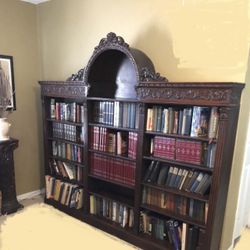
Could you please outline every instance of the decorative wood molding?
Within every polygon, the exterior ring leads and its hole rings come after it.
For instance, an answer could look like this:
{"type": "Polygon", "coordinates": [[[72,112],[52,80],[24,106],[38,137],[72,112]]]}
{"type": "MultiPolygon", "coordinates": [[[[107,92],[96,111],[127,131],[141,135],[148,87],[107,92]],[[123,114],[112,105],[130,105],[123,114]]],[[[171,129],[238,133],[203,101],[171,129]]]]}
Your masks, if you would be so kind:
{"type": "Polygon", "coordinates": [[[106,38],[101,39],[99,43],[100,44],[93,49],[98,50],[102,50],[103,48],[104,47],[111,46],[111,47],[115,46],[122,47],[126,49],[129,49],[129,46],[124,40],[121,36],[117,36],[115,33],[111,32],[107,34],[106,38]]]}
{"type": "Polygon", "coordinates": [[[83,99],[87,97],[88,87],[88,86],[83,84],[83,82],[39,82],[42,86],[41,91],[42,95],[47,96],[52,96],[59,97],[63,96],[66,97],[81,98],[83,99]]]}
{"type": "Polygon", "coordinates": [[[219,114],[220,114],[219,119],[222,120],[228,120],[230,115],[231,109],[227,107],[222,107],[218,110],[220,111],[219,114]]]}
{"type": "Polygon", "coordinates": [[[151,71],[146,67],[145,67],[141,69],[140,76],[140,81],[143,82],[148,82],[157,81],[161,82],[163,81],[168,82],[168,80],[164,77],[159,74],[161,73],[156,73],[151,71]]]}
{"type": "Polygon", "coordinates": [[[83,69],[80,69],[77,73],[73,74],[68,78],[67,77],[67,81],[83,81],[83,77],[85,68],[81,68],[83,69]]]}
{"type": "Polygon", "coordinates": [[[138,98],[142,100],[148,101],[152,100],[171,101],[175,102],[181,100],[194,103],[199,101],[208,102],[213,105],[226,104],[230,105],[239,104],[240,100],[240,94],[242,86],[228,83],[229,84],[209,83],[171,83],[164,81],[151,81],[149,82],[142,82],[136,87],[138,98]]]}

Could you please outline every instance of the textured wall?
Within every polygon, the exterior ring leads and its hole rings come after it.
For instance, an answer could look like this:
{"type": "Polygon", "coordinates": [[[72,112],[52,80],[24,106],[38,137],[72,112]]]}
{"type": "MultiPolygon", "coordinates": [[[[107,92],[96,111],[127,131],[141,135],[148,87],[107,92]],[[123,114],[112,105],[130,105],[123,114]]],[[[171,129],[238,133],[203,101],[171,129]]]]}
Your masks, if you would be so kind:
{"type": "Polygon", "coordinates": [[[9,55],[13,56],[14,64],[14,72],[16,92],[16,96],[17,110],[9,115],[9,120],[12,124],[11,129],[11,136],[20,140],[18,149],[14,152],[15,160],[16,186],[18,195],[35,190],[40,189],[42,185],[41,179],[44,179],[41,175],[42,162],[41,139],[39,129],[41,123],[40,106],[40,100],[37,83],[39,76],[40,62],[38,54],[37,23],[36,25],[36,7],[32,5],[15,0],[0,0],[0,29],[1,33],[0,37],[0,54],[9,55]]]}

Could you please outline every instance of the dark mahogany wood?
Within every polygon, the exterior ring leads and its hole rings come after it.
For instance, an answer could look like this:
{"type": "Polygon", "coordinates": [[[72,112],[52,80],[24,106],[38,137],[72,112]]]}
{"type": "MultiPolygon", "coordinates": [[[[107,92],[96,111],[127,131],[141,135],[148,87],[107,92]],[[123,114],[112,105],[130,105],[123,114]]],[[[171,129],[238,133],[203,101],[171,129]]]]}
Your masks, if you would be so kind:
{"type": "Polygon", "coordinates": [[[14,139],[4,141],[0,141],[0,189],[2,192],[2,211],[1,209],[2,214],[9,214],[15,212],[19,209],[23,207],[17,200],[16,195],[15,177],[14,166],[13,152],[18,146],[18,140],[14,139]]]}
{"type": "MultiPolygon", "coordinates": [[[[58,98],[64,100],[75,100],[83,104],[85,112],[84,131],[84,178],[83,182],[84,190],[84,205],[81,216],[77,211],[66,208],[55,201],[47,200],[44,201],[71,215],[140,247],[144,249],[153,250],[161,249],[170,250],[175,248],[167,242],[156,240],[140,233],[140,211],[147,211],[153,212],[155,216],[164,217],[168,220],[173,219],[203,228],[206,232],[202,246],[202,250],[219,250],[220,246],[232,162],[241,94],[245,84],[226,82],[169,82],[166,78],[155,72],[154,66],[150,59],[142,52],[129,46],[123,38],[113,33],[109,33],[96,47],[85,68],[79,71],[80,77],[73,77],[69,79],[82,79],[82,81],[67,81],[63,82],[49,81],[40,82],[41,86],[44,128],[45,173],[48,173],[48,159],[52,154],[48,142],[51,138],[51,125],[53,121],[48,117],[50,98],[58,98]],[[154,187],[160,190],[209,203],[207,223],[196,221],[187,216],[181,216],[157,207],[142,204],[142,186],[154,186],[143,181],[146,168],[151,160],[156,160],[188,169],[198,170],[212,175],[212,185],[209,195],[205,196],[198,195],[159,186],[154,187]],[[128,132],[132,131],[138,133],[135,186],[132,188],[92,175],[90,169],[90,154],[94,152],[109,155],[103,152],[96,152],[90,148],[90,129],[94,126],[104,127],[111,130],[128,132]],[[165,107],[179,107],[196,106],[219,107],[219,125],[218,138],[212,141],[205,138],[196,138],[185,136],[145,131],[147,108],[153,105],[161,105],[165,107]],[[204,166],[153,157],[149,153],[149,139],[156,135],[165,136],[217,144],[215,167],[211,169],[204,166]],[[139,107],[139,128],[135,130],[93,123],[93,102],[98,101],[115,101],[136,102],[139,107]],[[102,218],[89,214],[90,206],[89,195],[94,193],[107,198],[130,204],[134,209],[135,218],[133,230],[126,230],[115,224],[102,218]]],[[[125,159],[124,157],[113,156],[119,158],[125,159]]]]}

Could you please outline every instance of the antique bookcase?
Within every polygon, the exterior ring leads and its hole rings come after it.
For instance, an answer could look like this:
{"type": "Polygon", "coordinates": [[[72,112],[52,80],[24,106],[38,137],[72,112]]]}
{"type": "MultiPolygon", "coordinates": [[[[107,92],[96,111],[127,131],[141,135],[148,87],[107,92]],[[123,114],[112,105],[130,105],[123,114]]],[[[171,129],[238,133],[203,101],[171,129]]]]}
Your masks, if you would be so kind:
{"type": "MultiPolygon", "coordinates": [[[[219,249],[225,210],[238,118],[241,92],[245,85],[239,83],[221,82],[170,82],[155,71],[153,63],[144,53],[129,46],[122,37],[110,32],[96,47],[84,70],[80,72],[82,76],[81,81],[51,82],[41,82],[43,115],[46,187],[45,202],[71,215],[144,249],[208,249],[212,250],[219,249]],[[75,153],[80,158],[70,159],[64,151],[71,147],[81,150],[75,153]],[[83,171],[72,171],[81,175],[73,178],[63,172],[75,167],[83,171]],[[78,107],[76,112],[70,109],[71,105],[78,107]],[[72,113],[81,118],[69,118],[72,113]],[[71,111],[64,117],[67,107],[71,111]],[[65,166],[64,162],[68,163],[72,166],[65,166]],[[72,133],[73,139],[69,137],[72,133]]],[[[70,153],[74,156],[74,148],[70,153]]]]}

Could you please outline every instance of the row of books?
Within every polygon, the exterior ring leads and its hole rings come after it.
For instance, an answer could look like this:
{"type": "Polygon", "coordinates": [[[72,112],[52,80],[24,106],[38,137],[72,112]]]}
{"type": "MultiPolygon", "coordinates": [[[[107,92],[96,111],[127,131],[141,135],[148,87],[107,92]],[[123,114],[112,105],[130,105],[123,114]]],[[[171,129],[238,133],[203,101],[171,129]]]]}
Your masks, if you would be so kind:
{"type": "Polygon", "coordinates": [[[82,147],[75,145],[67,143],[56,141],[53,140],[52,143],[52,150],[53,156],[58,157],[77,162],[82,163],[83,158],[82,155],[82,147]]]}
{"type": "Polygon", "coordinates": [[[64,205],[71,207],[69,208],[74,208],[78,209],[82,208],[83,204],[83,188],[79,187],[78,185],[74,185],[60,180],[53,177],[49,175],[46,175],[45,178],[46,189],[45,187],[46,194],[46,198],[48,199],[52,199],[59,202],[64,205]]]}
{"type": "Polygon", "coordinates": [[[75,180],[81,182],[83,181],[83,168],[79,166],[61,161],[53,159],[52,158],[49,162],[50,173],[53,175],[57,175],[71,180],[75,180]]]}
{"type": "Polygon", "coordinates": [[[210,107],[203,107],[197,106],[185,108],[178,108],[158,106],[154,105],[152,108],[148,108],[147,111],[146,130],[160,132],[170,134],[174,134],[185,135],[193,137],[207,137],[212,139],[217,137],[217,133],[219,117],[218,108],[216,107],[208,108],[210,107]]]}
{"type": "Polygon", "coordinates": [[[172,245],[173,249],[178,250],[193,250],[203,245],[203,239],[205,235],[205,230],[196,226],[189,225],[185,223],[182,223],[178,221],[160,217],[157,216],[148,212],[143,211],[140,215],[140,232],[147,234],[156,239],[169,241],[168,242],[172,245]]]}
{"type": "Polygon", "coordinates": [[[123,184],[130,186],[134,186],[135,184],[135,175],[136,163],[134,162],[112,157],[107,156],[96,153],[91,153],[90,158],[91,167],[90,170],[93,175],[98,176],[104,178],[108,180],[112,180],[117,182],[123,184]]]}
{"type": "Polygon", "coordinates": [[[203,223],[206,223],[208,208],[208,203],[201,201],[192,199],[178,195],[173,194],[161,191],[153,188],[143,186],[142,199],[142,203],[144,204],[153,206],[165,209],[170,212],[178,215],[187,216],[203,223]]]}
{"type": "Polygon", "coordinates": [[[203,195],[208,193],[211,185],[212,177],[210,174],[204,173],[200,171],[188,170],[184,168],[171,166],[165,164],[158,161],[152,161],[145,172],[144,178],[144,182],[155,184],[168,187],[186,191],[195,193],[203,195]]]}
{"type": "Polygon", "coordinates": [[[93,122],[104,124],[117,127],[129,128],[133,129],[137,129],[139,125],[139,108],[137,104],[135,103],[126,102],[112,101],[95,101],[94,103],[93,112],[94,116],[93,118],[93,122]]]}
{"type": "Polygon", "coordinates": [[[133,209],[117,201],[106,198],[96,195],[91,194],[90,197],[90,214],[91,214],[103,217],[118,224],[122,227],[125,228],[125,227],[132,228],[134,225],[134,213],[133,209]]]}
{"type": "Polygon", "coordinates": [[[130,158],[135,159],[136,157],[137,146],[138,134],[134,132],[123,132],[121,131],[115,132],[112,130],[102,127],[95,126],[91,127],[91,134],[90,145],[91,149],[110,153],[129,157],[130,158]]]}
{"type": "Polygon", "coordinates": [[[69,103],[63,102],[59,102],[55,100],[57,99],[51,98],[50,101],[50,118],[53,119],[65,121],[67,121],[79,123],[84,123],[84,110],[83,105],[81,105],[75,102],[69,103]]]}
{"type": "Polygon", "coordinates": [[[199,165],[203,165],[210,168],[214,168],[216,148],[216,144],[212,143],[208,144],[207,142],[196,141],[185,139],[179,139],[167,137],[160,136],[156,136],[151,139],[150,154],[156,157],[184,162],[199,165]]]}
{"type": "Polygon", "coordinates": [[[79,143],[84,141],[83,127],[79,127],[72,125],[53,122],[52,127],[52,133],[53,137],[67,140],[75,142],[79,142],[79,143]]]}

